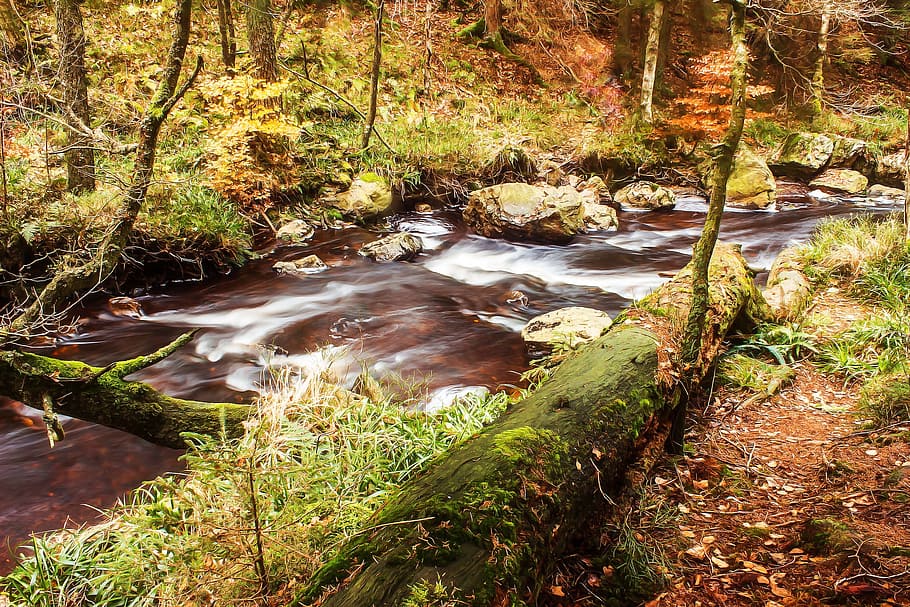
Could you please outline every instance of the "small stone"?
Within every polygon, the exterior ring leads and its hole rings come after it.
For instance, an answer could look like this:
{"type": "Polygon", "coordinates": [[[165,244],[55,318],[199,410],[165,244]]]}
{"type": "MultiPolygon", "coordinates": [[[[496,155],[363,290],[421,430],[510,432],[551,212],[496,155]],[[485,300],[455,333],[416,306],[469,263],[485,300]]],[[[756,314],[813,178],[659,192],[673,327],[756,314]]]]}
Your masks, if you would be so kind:
{"type": "Polygon", "coordinates": [[[521,333],[522,338],[531,351],[537,353],[546,353],[558,346],[564,346],[571,349],[581,344],[595,340],[612,324],[612,320],[605,312],[591,308],[579,307],[569,307],[556,310],[536,317],[530,320],[521,333]]]}
{"type": "Polygon", "coordinates": [[[108,299],[108,308],[114,316],[123,317],[140,318],[142,314],[141,304],[136,300],[129,297],[121,296],[108,299]]]}
{"type": "Polygon", "coordinates": [[[398,232],[364,245],[360,249],[359,254],[378,262],[406,261],[414,258],[424,249],[420,237],[406,232],[398,232]]]}
{"type": "Polygon", "coordinates": [[[653,210],[665,210],[672,209],[676,202],[676,197],[673,191],[649,181],[639,181],[626,186],[614,194],[614,200],[625,208],[653,210]]]}
{"type": "Polygon", "coordinates": [[[277,231],[276,236],[277,240],[288,242],[302,242],[312,238],[315,232],[314,228],[304,221],[299,219],[295,219],[285,224],[277,231]]]}
{"type": "Polygon", "coordinates": [[[424,203],[419,203],[415,205],[415,212],[422,214],[428,214],[432,213],[433,209],[432,209],[431,205],[424,203]]]}
{"type": "Polygon", "coordinates": [[[329,268],[317,255],[311,255],[295,260],[277,262],[271,267],[280,274],[312,274],[322,272],[329,268]]]}

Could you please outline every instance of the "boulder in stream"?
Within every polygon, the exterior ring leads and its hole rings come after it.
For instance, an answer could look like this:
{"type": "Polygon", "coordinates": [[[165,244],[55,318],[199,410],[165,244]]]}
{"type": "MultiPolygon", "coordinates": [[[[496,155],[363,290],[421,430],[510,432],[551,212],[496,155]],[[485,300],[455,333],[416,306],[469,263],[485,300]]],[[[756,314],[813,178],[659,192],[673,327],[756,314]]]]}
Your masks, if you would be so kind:
{"type": "Polygon", "coordinates": [[[877,167],[875,175],[875,181],[884,185],[897,188],[903,187],[904,177],[904,152],[901,151],[886,155],[882,158],[877,167]]]}
{"type": "Polygon", "coordinates": [[[302,258],[294,260],[277,262],[271,267],[280,274],[307,275],[322,272],[328,269],[328,265],[323,262],[317,255],[313,254],[302,258]]]}
{"type": "Polygon", "coordinates": [[[734,159],[732,171],[727,184],[726,195],[727,204],[731,206],[765,209],[776,201],[776,181],[766,162],[749,148],[743,145],[738,149],[734,159]]]}
{"type": "Polygon", "coordinates": [[[386,179],[372,172],[366,172],[354,179],[349,189],[336,195],[333,200],[326,201],[346,216],[359,220],[376,218],[390,214],[395,211],[395,203],[392,191],[386,179]]]}
{"type": "Polygon", "coordinates": [[[572,187],[535,186],[523,183],[503,183],[471,192],[463,215],[466,222],[475,232],[488,237],[531,241],[556,244],[565,243],[584,230],[584,213],[582,196],[572,187]]]}
{"type": "Polygon", "coordinates": [[[276,238],[279,242],[290,243],[302,242],[311,239],[315,232],[315,228],[302,219],[295,219],[286,223],[279,228],[276,233],[276,238]]]}
{"type": "Polygon", "coordinates": [[[652,210],[670,210],[676,205],[676,197],[674,191],[649,181],[639,181],[622,188],[613,195],[614,200],[624,208],[652,210]]]}
{"type": "Polygon", "coordinates": [[[800,132],[794,132],[789,134],[768,163],[774,175],[782,175],[800,178],[811,178],[823,169],[831,159],[834,148],[834,141],[825,135],[816,133],[800,132]]]}
{"type": "Polygon", "coordinates": [[[835,168],[850,169],[858,172],[869,178],[874,175],[877,164],[876,154],[868,142],[858,139],[840,136],[832,136],[834,144],[830,161],[828,167],[835,168]]]}
{"type": "Polygon", "coordinates": [[[828,169],[819,176],[810,182],[810,187],[832,192],[856,195],[865,193],[868,185],[868,181],[867,177],[856,171],[849,169],[828,169]]]}
{"type": "Polygon", "coordinates": [[[560,346],[572,348],[597,339],[611,326],[612,320],[607,313],[596,309],[584,307],[568,307],[546,313],[530,320],[521,332],[521,336],[530,351],[536,354],[547,353],[560,346]]]}
{"type": "Polygon", "coordinates": [[[377,262],[407,261],[417,256],[424,249],[420,237],[406,232],[399,232],[384,237],[362,246],[359,252],[361,256],[367,257],[377,262]]]}

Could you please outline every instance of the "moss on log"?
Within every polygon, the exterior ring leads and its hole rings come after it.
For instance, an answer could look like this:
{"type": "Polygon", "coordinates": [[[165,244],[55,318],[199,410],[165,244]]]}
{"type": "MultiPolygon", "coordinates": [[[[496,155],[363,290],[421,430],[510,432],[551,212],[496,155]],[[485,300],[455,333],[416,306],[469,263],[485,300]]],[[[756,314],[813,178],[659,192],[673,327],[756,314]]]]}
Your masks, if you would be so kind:
{"type": "MultiPolygon", "coordinates": [[[[622,491],[627,470],[654,437],[664,436],[676,396],[659,382],[659,335],[670,330],[671,317],[685,318],[692,273],[688,269],[649,299],[652,305],[664,307],[664,317],[648,314],[648,324],[630,315],[588,347],[568,358],[538,392],[521,402],[477,436],[453,450],[421,476],[406,484],[375,517],[375,526],[342,548],[336,558],[319,570],[297,601],[297,605],[318,600],[326,607],[376,607],[406,604],[413,591],[442,584],[452,599],[478,606],[534,603],[555,558],[580,538],[591,538],[599,515],[605,514],[622,491]]],[[[715,270],[711,293],[719,311],[709,318],[710,339],[720,340],[741,311],[752,310],[759,295],[738,249],[719,246],[712,265],[715,270]]]]}
{"type": "Polygon", "coordinates": [[[213,435],[239,436],[250,411],[249,404],[211,403],[180,399],[164,395],[145,383],[128,381],[124,377],[163,358],[192,335],[188,334],[173,344],[153,354],[99,368],[75,361],[66,361],[18,351],[0,351],[0,393],[40,409],[49,396],[55,412],[126,431],[156,444],[176,448],[185,448],[186,442],[180,435],[185,432],[213,435]]]}

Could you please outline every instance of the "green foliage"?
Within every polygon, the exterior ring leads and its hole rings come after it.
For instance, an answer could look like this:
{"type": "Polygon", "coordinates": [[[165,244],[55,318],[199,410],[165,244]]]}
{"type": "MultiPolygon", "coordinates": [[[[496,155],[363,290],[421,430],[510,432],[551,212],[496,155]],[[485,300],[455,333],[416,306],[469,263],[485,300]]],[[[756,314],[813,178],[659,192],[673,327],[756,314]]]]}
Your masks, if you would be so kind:
{"type": "Polygon", "coordinates": [[[904,228],[901,219],[895,214],[883,220],[870,215],[860,215],[852,217],[827,220],[820,223],[810,242],[801,249],[801,254],[813,278],[821,282],[834,278],[855,278],[872,268],[889,264],[910,262],[910,245],[906,242],[904,228]]]}
{"type": "Polygon", "coordinates": [[[193,184],[172,193],[168,191],[150,194],[144,217],[145,229],[157,238],[167,241],[189,240],[196,245],[204,244],[206,249],[223,249],[240,259],[250,247],[249,232],[246,221],[240,214],[235,204],[227,200],[213,190],[198,184],[193,184]]]}
{"type": "Polygon", "coordinates": [[[776,146],[785,139],[789,131],[786,127],[772,120],[764,118],[756,118],[748,121],[744,129],[744,137],[754,140],[760,146],[766,148],[771,148],[776,146]]]}
{"type": "Polygon", "coordinates": [[[906,132],[906,111],[897,100],[883,99],[871,111],[860,114],[841,114],[827,111],[814,118],[810,126],[813,131],[825,133],[831,133],[870,141],[885,147],[898,145],[902,143],[906,132]]]}
{"type": "Polygon", "coordinates": [[[755,332],[749,336],[745,342],[734,347],[731,351],[736,352],[754,352],[768,354],[781,365],[785,365],[807,357],[816,351],[816,339],[813,334],[803,330],[799,324],[790,323],[779,325],[765,323],[758,326],[755,332]]]}
{"type": "Polygon", "coordinates": [[[876,426],[883,426],[896,422],[903,422],[910,421],[910,375],[906,370],[878,375],[866,382],[861,390],[860,405],[862,409],[871,419],[876,426]]]}
{"type": "MultiPolygon", "coordinates": [[[[281,372],[276,379],[282,392],[261,399],[258,416],[250,421],[243,439],[226,441],[196,436],[185,458],[189,469],[185,478],[159,478],[132,494],[128,501],[112,511],[108,523],[84,529],[64,531],[35,543],[35,556],[23,562],[2,584],[11,599],[36,607],[60,607],[76,604],[125,607],[151,605],[163,597],[177,604],[209,604],[254,599],[261,589],[251,577],[252,564],[261,554],[272,590],[296,579],[308,578],[322,564],[334,558],[338,547],[363,529],[364,524],[395,488],[453,445],[470,436],[497,417],[509,399],[497,396],[483,401],[477,397],[431,414],[413,412],[393,403],[373,403],[329,384],[320,374],[302,378],[281,372]],[[262,552],[257,548],[255,527],[261,528],[262,552]]],[[[434,589],[428,587],[427,605],[440,605],[434,589]]]]}
{"type": "Polygon", "coordinates": [[[784,364],[769,364],[759,359],[736,352],[731,352],[722,358],[718,367],[718,377],[722,383],[739,388],[746,388],[754,391],[765,392],[772,383],[779,385],[793,378],[793,370],[784,364]]]}

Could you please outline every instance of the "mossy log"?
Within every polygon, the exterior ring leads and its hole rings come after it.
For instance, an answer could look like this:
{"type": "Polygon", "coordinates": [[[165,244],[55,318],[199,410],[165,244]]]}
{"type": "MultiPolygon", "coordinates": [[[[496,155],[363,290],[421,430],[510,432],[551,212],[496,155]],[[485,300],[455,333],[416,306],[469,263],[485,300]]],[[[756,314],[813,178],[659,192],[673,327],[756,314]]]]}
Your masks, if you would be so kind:
{"type": "MultiPolygon", "coordinates": [[[[175,448],[186,448],[186,440],[180,436],[185,432],[210,435],[240,436],[243,430],[242,424],[249,416],[251,406],[245,404],[200,402],[170,397],[141,382],[127,381],[125,377],[164,358],[191,338],[193,333],[188,333],[154,353],[99,368],[76,361],[66,361],[19,351],[0,351],[0,393],[39,409],[44,408],[46,421],[50,427],[55,413],[61,414],[123,430],[159,445],[175,448]]],[[[62,436],[51,436],[52,428],[48,435],[52,441],[61,440],[62,436]]]]}
{"type": "MultiPolygon", "coordinates": [[[[668,358],[663,339],[687,314],[692,272],[688,268],[644,302],[646,310],[629,312],[598,340],[565,360],[547,383],[474,438],[454,449],[424,474],[407,483],[376,516],[372,528],[343,547],[336,558],[320,569],[296,601],[302,605],[319,599],[324,607],[375,607],[407,604],[419,591],[443,585],[451,599],[475,606],[534,604],[555,558],[582,538],[597,537],[596,525],[622,491],[627,471],[644,449],[665,438],[678,391],[666,385],[668,358]]],[[[737,248],[719,245],[712,264],[712,307],[709,313],[709,339],[719,342],[743,312],[753,313],[762,299],[737,248]]]]}

